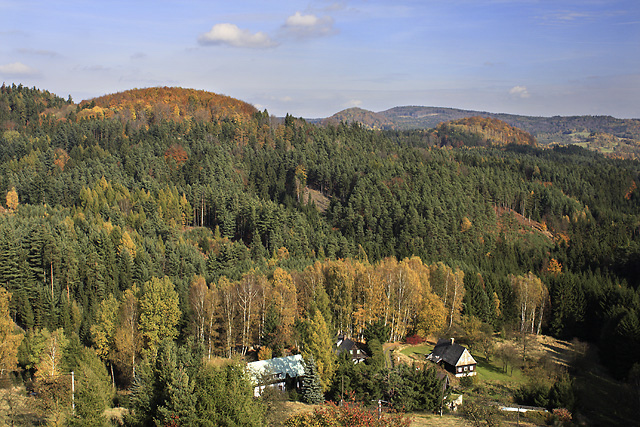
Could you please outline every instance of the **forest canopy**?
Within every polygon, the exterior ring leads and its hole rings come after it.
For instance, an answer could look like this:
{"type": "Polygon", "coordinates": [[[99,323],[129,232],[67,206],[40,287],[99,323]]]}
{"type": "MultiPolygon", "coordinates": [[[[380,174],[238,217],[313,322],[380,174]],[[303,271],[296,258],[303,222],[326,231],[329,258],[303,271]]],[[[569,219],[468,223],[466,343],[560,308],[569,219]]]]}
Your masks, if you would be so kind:
{"type": "Polygon", "coordinates": [[[0,217],[0,277],[10,318],[25,331],[21,368],[39,371],[34,348],[57,333],[94,349],[124,387],[132,383],[138,364],[169,351],[165,340],[198,341],[209,355],[227,356],[265,345],[278,354],[298,343],[312,351],[326,387],[336,366],[321,350],[339,330],[357,337],[379,321],[390,327],[388,339],[395,340],[459,324],[465,316],[473,316],[497,331],[507,328],[548,333],[558,337],[591,340],[610,355],[605,361],[616,376],[624,377],[640,353],[640,205],[638,161],[607,158],[575,146],[540,148],[529,134],[493,119],[469,119],[441,125],[430,131],[375,131],[344,122],[320,127],[290,116],[279,120],[240,101],[202,91],[174,88],[153,88],[129,91],[77,103],[34,88],[3,85],[0,91],[0,191],[4,203],[0,217]]]}

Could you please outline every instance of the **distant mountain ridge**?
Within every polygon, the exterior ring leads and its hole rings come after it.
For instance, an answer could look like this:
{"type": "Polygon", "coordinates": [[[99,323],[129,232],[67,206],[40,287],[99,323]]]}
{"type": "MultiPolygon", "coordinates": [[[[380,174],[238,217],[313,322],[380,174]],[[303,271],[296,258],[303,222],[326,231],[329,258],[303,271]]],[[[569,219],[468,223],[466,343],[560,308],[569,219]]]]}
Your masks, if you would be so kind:
{"type": "Polygon", "coordinates": [[[621,119],[608,116],[558,116],[548,117],[526,116],[502,113],[492,113],[479,111],[440,107],[408,106],[401,106],[378,112],[373,112],[359,108],[352,108],[341,111],[330,117],[315,121],[323,124],[344,122],[358,122],[367,127],[374,129],[399,130],[414,130],[435,128],[440,123],[472,117],[480,117],[498,119],[532,134],[541,144],[558,143],[562,144],[586,142],[591,133],[596,133],[606,134],[626,140],[640,141],[640,119],[621,119]]]}

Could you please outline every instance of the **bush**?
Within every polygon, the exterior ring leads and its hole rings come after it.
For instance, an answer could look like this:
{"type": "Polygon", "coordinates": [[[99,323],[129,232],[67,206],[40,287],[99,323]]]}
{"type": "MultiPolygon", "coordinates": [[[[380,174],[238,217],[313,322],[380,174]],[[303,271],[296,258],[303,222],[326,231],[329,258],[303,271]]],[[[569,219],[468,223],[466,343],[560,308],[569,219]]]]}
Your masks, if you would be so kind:
{"type": "Polygon", "coordinates": [[[368,410],[361,405],[353,402],[348,402],[341,406],[331,403],[324,407],[311,412],[294,415],[285,421],[285,427],[310,427],[323,426],[346,427],[409,427],[412,419],[401,414],[385,414],[380,417],[376,410],[368,410]]]}
{"type": "Polygon", "coordinates": [[[473,386],[475,382],[475,376],[465,376],[460,378],[460,386],[465,388],[469,388],[473,386]]]}
{"type": "Polygon", "coordinates": [[[484,401],[476,401],[476,402],[465,399],[462,411],[465,417],[473,427],[492,427],[500,425],[500,419],[497,408],[484,401]]]}
{"type": "Polygon", "coordinates": [[[298,392],[294,389],[292,389],[288,391],[288,400],[291,401],[300,401],[300,396],[298,392]]]}
{"type": "Polygon", "coordinates": [[[572,414],[567,409],[563,408],[555,408],[557,409],[553,409],[552,413],[553,421],[558,423],[563,426],[567,425],[571,425],[572,419],[572,414]]]}
{"type": "Polygon", "coordinates": [[[413,334],[415,335],[408,336],[406,339],[406,343],[410,345],[416,345],[421,343],[425,341],[425,339],[419,335],[417,334],[413,334]]]}

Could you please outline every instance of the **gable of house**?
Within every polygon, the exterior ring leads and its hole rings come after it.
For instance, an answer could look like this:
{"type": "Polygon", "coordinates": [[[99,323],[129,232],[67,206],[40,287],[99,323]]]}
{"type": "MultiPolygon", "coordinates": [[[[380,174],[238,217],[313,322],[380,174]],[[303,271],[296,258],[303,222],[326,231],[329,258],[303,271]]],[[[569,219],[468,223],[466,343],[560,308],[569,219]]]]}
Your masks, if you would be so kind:
{"type": "Polygon", "coordinates": [[[473,365],[478,364],[467,349],[464,349],[463,353],[462,354],[458,360],[458,362],[455,366],[469,365],[473,365]]]}

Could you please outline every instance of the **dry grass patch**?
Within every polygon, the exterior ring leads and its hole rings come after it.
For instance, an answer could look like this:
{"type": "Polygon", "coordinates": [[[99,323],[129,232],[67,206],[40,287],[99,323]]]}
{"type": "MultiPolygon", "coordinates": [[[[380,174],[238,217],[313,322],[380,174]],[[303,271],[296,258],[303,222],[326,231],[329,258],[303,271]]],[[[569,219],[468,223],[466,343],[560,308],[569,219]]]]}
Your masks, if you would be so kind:
{"type": "Polygon", "coordinates": [[[412,419],[411,427],[430,427],[434,426],[441,427],[468,427],[473,426],[467,420],[460,416],[446,415],[441,416],[432,414],[417,414],[415,413],[410,415],[412,419]]]}

